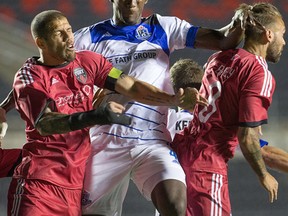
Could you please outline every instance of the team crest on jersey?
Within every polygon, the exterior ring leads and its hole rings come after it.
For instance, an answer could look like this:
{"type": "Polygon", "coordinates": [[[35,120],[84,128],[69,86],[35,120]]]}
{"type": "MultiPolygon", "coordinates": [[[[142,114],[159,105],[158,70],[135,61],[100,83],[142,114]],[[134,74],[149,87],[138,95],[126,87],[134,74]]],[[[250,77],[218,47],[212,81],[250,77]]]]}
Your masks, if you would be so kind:
{"type": "Polygon", "coordinates": [[[83,83],[84,84],[86,83],[87,79],[87,75],[86,71],[82,68],[75,68],[73,72],[74,72],[74,74],[79,82],[83,83]]]}
{"type": "Polygon", "coordinates": [[[144,40],[148,39],[151,35],[151,34],[147,28],[141,25],[136,29],[136,38],[140,40],[144,40]]]}

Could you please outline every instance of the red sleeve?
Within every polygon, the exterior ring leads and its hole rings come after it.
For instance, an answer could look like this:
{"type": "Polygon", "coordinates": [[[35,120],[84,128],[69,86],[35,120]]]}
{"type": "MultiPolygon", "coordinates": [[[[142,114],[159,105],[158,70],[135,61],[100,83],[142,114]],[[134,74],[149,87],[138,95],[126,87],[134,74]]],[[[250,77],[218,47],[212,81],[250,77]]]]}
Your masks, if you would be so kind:
{"type": "Polygon", "coordinates": [[[16,103],[16,108],[19,112],[23,120],[24,120],[29,124],[34,127],[34,124],[38,117],[41,112],[46,105],[49,98],[47,93],[47,89],[44,84],[45,80],[44,77],[41,77],[41,73],[38,71],[33,71],[33,69],[28,67],[22,67],[17,73],[14,80],[14,95],[16,103]]]}
{"type": "Polygon", "coordinates": [[[1,149],[0,147],[0,178],[12,176],[14,169],[21,161],[21,149],[1,149]]]}
{"type": "Polygon", "coordinates": [[[267,123],[268,119],[268,115],[267,111],[272,101],[272,96],[274,91],[275,85],[275,81],[271,73],[267,68],[262,65],[258,65],[254,68],[249,70],[249,76],[247,80],[242,86],[239,104],[239,118],[240,126],[255,127],[267,123]]]}

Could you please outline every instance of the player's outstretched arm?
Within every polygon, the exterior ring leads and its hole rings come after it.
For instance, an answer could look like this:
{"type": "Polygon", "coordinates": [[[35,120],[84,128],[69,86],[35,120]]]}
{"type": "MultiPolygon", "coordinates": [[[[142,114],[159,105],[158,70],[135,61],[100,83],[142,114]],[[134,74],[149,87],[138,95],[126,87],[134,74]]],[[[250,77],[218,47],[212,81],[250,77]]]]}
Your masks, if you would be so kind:
{"type": "Polygon", "coordinates": [[[202,97],[196,89],[191,91],[180,89],[175,95],[169,94],[150,84],[136,79],[132,77],[122,74],[117,80],[115,87],[115,90],[119,93],[139,102],[151,105],[158,106],[180,106],[184,104],[187,106],[191,106],[191,108],[185,107],[190,109],[194,108],[195,104],[207,105],[208,103],[206,99],[202,97]]]}
{"type": "Polygon", "coordinates": [[[82,129],[88,127],[96,125],[113,124],[120,124],[129,125],[131,122],[131,118],[121,113],[126,109],[120,104],[114,102],[110,102],[93,110],[85,112],[80,112],[69,115],[53,112],[47,107],[40,118],[35,124],[35,128],[39,131],[40,134],[44,136],[54,134],[60,134],[82,129]]]}
{"type": "Polygon", "coordinates": [[[0,107],[4,109],[6,112],[7,113],[11,110],[15,108],[15,101],[13,95],[13,88],[8,94],[5,99],[1,102],[0,107]]]}
{"type": "Polygon", "coordinates": [[[249,22],[248,15],[247,11],[245,11],[241,9],[237,9],[230,23],[227,25],[219,29],[201,28],[198,31],[196,35],[195,47],[198,48],[202,48],[216,50],[222,50],[234,48],[238,46],[242,40],[244,36],[244,31],[246,23],[249,22]]]}
{"type": "Polygon", "coordinates": [[[8,127],[8,124],[6,118],[6,113],[10,111],[11,109],[15,108],[15,103],[13,95],[13,91],[11,90],[5,99],[1,102],[0,107],[0,148],[1,146],[2,139],[5,137],[8,127]]]}
{"type": "Polygon", "coordinates": [[[0,109],[0,146],[1,148],[2,140],[5,137],[7,129],[8,129],[8,125],[6,119],[6,113],[5,108],[4,110],[1,106],[0,109]]]}
{"type": "Polygon", "coordinates": [[[288,173],[288,152],[285,151],[279,148],[272,146],[265,146],[261,148],[261,150],[263,157],[264,161],[266,165],[274,170],[286,173],[288,173]]]}
{"type": "Polygon", "coordinates": [[[277,200],[278,187],[278,183],[274,177],[268,173],[261,153],[261,149],[259,143],[259,128],[257,127],[253,128],[245,127],[239,127],[238,132],[238,138],[241,149],[244,156],[254,171],[257,175],[262,186],[267,190],[269,194],[269,198],[271,203],[275,200],[277,200]]]}

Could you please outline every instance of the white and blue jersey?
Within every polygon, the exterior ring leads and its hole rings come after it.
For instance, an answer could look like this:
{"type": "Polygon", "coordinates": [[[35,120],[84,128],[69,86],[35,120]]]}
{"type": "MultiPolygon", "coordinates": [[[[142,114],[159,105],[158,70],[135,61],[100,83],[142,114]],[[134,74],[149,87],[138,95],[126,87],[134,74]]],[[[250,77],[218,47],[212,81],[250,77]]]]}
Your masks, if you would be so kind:
{"type": "MultiPolygon", "coordinates": [[[[83,28],[75,32],[75,45],[77,50],[90,50],[102,54],[117,68],[121,70],[125,73],[138,79],[149,83],[169,93],[173,93],[169,71],[169,57],[172,52],[177,49],[182,49],[186,47],[193,47],[198,27],[192,25],[187,22],[174,17],[162,16],[155,14],[142,19],[141,23],[133,26],[116,26],[111,19],[83,28]]],[[[99,126],[91,128],[91,140],[93,143],[93,137],[101,135],[101,141],[105,142],[106,137],[109,140],[114,139],[114,148],[128,146],[154,141],[154,142],[161,141],[170,142],[171,140],[167,127],[167,114],[168,108],[163,106],[151,106],[132,101],[125,97],[116,93],[111,93],[102,102],[112,100],[120,103],[126,106],[126,114],[132,117],[132,124],[128,126],[115,125],[109,126],[99,126]]]]}
{"type": "Polygon", "coordinates": [[[193,114],[186,110],[184,110],[179,107],[174,107],[176,108],[170,108],[168,112],[168,118],[167,127],[171,135],[172,139],[173,139],[176,133],[180,133],[184,128],[188,126],[190,122],[193,118],[193,114]]]}

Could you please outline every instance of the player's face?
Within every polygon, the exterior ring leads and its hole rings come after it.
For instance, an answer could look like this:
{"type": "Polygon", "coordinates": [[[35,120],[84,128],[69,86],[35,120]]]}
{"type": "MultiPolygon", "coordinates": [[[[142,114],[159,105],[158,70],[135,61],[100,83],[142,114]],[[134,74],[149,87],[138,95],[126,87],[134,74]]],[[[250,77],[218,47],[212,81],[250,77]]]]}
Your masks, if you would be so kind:
{"type": "Polygon", "coordinates": [[[113,12],[114,10],[113,18],[116,24],[119,25],[125,26],[138,24],[141,20],[143,10],[147,0],[114,0],[113,3],[113,12]]]}
{"type": "Polygon", "coordinates": [[[279,61],[282,54],[283,48],[285,44],[284,36],[285,30],[285,26],[283,20],[279,20],[275,25],[274,37],[267,49],[267,53],[266,57],[267,61],[269,61],[275,63],[279,61]]]}
{"type": "Polygon", "coordinates": [[[48,55],[50,59],[51,60],[55,62],[55,64],[61,64],[67,61],[71,61],[75,59],[74,38],[72,28],[66,18],[61,18],[63,19],[58,19],[53,22],[52,21],[51,27],[52,26],[50,34],[47,40],[46,41],[46,56],[48,55]]]}

